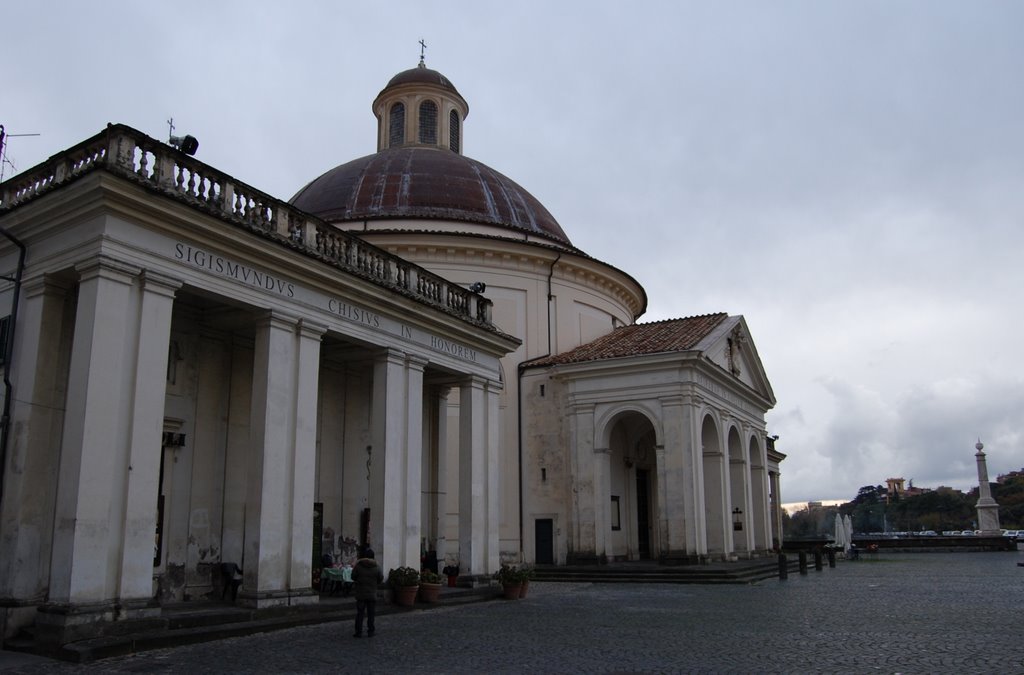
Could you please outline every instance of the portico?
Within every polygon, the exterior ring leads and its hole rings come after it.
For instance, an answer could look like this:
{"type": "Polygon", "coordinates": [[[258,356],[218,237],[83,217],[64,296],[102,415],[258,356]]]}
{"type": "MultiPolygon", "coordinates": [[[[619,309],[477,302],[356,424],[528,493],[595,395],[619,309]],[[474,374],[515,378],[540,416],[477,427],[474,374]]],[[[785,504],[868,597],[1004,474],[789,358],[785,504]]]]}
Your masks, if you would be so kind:
{"type": "MultiPolygon", "coordinates": [[[[312,586],[313,549],[339,546],[345,538],[374,548],[383,567],[419,566],[423,546],[445,541],[444,500],[450,492],[461,499],[454,540],[445,544],[469,574],[489,574],[497,565],[496,486],[488,476],[496,464],[497,394],[503,389],[498,359],[519,343],[490,325],[487,300],[272,199],[126,127],[110,127],[53,165],[38,168],[50,182],[27,176],[22,188],[4,193],[3,226],[27,244],[28,255],[10,373],[14,391],[8,470],[4,473],[0,574],[6,631],[36,610],[40,638],[59,642],[100,633],[109,622],[158,615],[160,604],[219,594],[218,564],[235,561],[245,571],[238,601],[256,608],[317,602],[312,586]],[[443,401],[453,386],[462,392],[455,473],[439,450],[448,444],[443,401]],[[314,510],[322,514],[322,528],[314,531],[314,510]]],[[[3,250],[5,269],[15,264],[11,247],[3,250]]]]}

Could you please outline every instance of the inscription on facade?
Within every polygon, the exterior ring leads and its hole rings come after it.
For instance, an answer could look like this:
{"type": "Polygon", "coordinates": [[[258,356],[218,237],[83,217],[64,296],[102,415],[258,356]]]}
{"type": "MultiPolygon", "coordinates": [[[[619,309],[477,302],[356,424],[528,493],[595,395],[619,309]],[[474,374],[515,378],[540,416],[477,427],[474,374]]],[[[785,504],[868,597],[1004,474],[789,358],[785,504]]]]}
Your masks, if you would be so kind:
{"type": "Polygon", "coordinates": [[[351,305],[335,298],[331,298],[328,302],[328,310],[332,313],[347,319],[352,322],[361,324],[375,328],[381,328],[381,317],[374,313],[351,305]]]}
{"type": "Polygon", "coordinates": [[[457,344],[436,336],[430,336],[430,344],[433,349],[456,357],[475,362],[477,358],[476,350],[457,344]]]}
{"type": "Polygon", "coordinates": [[[272,291],[289,298],[295,298],[295,288],[293,284],[267,273],[258,271],[243,264],[233,262],[215,254],[178,242],[175,246],[175,257],[192,265],[264,290],[272,291]]]}

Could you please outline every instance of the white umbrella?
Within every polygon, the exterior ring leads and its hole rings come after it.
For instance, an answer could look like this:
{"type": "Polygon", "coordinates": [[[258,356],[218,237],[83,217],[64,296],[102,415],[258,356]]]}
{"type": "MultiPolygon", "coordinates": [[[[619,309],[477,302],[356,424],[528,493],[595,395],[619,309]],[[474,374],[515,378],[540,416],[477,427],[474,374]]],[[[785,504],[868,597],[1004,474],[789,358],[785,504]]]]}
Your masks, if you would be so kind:
{"type": "Polygon", "coordinates": [[[850,550],[853,544],[853,530],[852,519],[850,515],[846,515],[843,522],[844,528],[846,550],[850,550]]]}
{"type": "Polygon", "coordinates": [[[834,547],[842,551],[845,551],[847,546],[845,526],[841,515],[837,513],[835,517],[834,538],[834,547]]]}

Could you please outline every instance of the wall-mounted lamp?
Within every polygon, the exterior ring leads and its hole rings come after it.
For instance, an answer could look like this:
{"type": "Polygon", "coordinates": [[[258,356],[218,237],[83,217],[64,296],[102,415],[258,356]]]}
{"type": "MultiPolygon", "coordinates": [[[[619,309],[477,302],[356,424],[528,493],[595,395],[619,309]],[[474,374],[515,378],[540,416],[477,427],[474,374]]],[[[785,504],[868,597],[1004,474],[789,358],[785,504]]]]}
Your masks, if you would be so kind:
{"type": "Polygon", "coordinates": [[[477,294],[483,293],[486,289],[486,283],[478,281],[473,283],[469,286],[469,290],[474,293],[479,293],[477,294]]]}
{"type": "Polygon", "coordinates": [[[733,520],[733,525],[734,531],[741,531],[743,528],[742,517],[743,511],[737,507],[732,510],[733,520]]]}

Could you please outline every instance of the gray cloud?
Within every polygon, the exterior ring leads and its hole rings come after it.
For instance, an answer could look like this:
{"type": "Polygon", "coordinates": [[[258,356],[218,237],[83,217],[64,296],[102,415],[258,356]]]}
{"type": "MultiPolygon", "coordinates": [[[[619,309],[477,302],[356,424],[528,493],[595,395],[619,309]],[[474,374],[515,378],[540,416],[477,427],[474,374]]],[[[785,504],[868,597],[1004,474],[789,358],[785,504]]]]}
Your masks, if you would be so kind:
{"type": "Polygon", "coordinates": [[[427,64],[447,74],[470,103],[465,152],[516,180],[546,204],[579,248],[635,276],[649,292],[649,320],[717,311],[745,314],[780,403],[769,417],[770,432],[781,435],[785,500],[850,498],[859,486],[900,474],[921,486],[974,483],[973,441],[982,436],[993,475],[1024,466],[1021,419],[1023,358],[1012,339],[1024,329],[1020,314],[1024,207],[1024,42],[1019,38],[1024,6],[1016,2],[705,2],[426,3],[230,2],[159,5],[110,1],[101,3],[17,3],[5,9],[4,123],[10,133],[41,132],[42,138],[14,138],[8,152],[21,170],[119,121],[163,139],[171,114],[181,130],[201,138],[200,159],[278,197],[290,198],[304,183],[343,161],[374,152],[375,124],[369,103],[394,73],[416,64],[419,38],[427,39],[427,64]]]}

